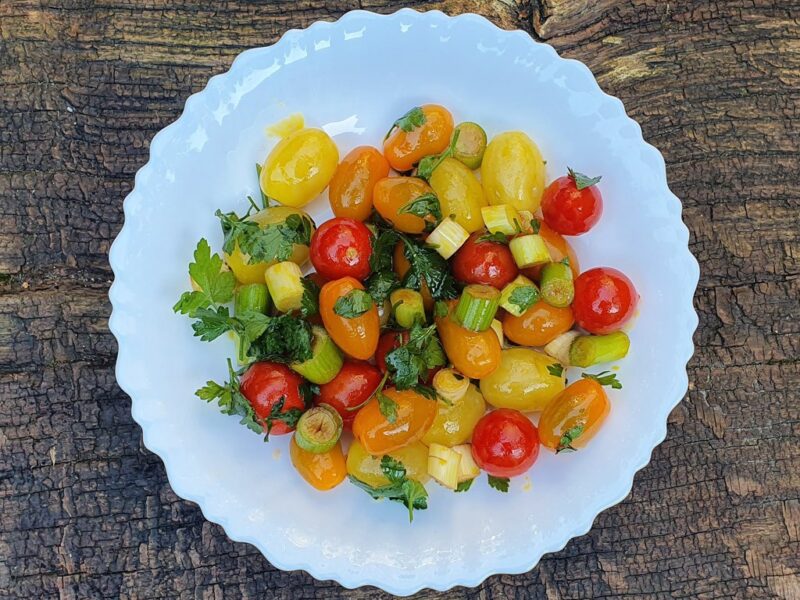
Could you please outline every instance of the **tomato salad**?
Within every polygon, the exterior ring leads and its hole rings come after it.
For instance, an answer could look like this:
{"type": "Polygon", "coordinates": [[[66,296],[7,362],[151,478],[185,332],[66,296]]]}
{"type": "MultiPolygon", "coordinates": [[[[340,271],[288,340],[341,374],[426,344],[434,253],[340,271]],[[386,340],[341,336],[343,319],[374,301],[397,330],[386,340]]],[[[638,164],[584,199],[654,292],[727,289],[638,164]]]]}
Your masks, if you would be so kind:
{"type": "Polygon", "coordinates": [[[571,170],[546,186],[545,162],[535,142],[521,130],[501,133],[490,140],[478,123],[456,123],[447,108],[431,104],[413,108],[392,123],[381,148],[358,146],[340,160],[338,147],[323,130],[305,127],[298,115],[276,128],[283,137],[257,169],[262,196],[244,214],[217,212],[224,238],[221,255],[213,253],[205,238],[198,243],[189,269],[192,291],[185,292],[173,309],[192,318],[195,335],[208,342],[228,333],[237,340],[237,361],[229,361],[227,382],[210,381],[196,393],[265,438],[290,433],[290,459],[299,474],[316,490],[329,490],[347,479],[374,498],[388,498],[404,504],[409,512],[428,507],[426,485],[431,479],[454,492],[465,492],[483,470],[493,488],[507,492],[511,479],[529,471],[542,447],[557,454],[585,447],[609,414],[611,403],[604,387],[622,387],[613,371],[586,372],[568,385],[565,367],[588,368],[625,358],[630,344],[624,329],[639,302],[634,284],[618,269],[600,267],[581,272],[576,255],[565,237],[584,234],[598,222],[604,209],[599,179],[571,170]],[[326,189],[335,218],[317,225],[302,208],[326,189]]]}

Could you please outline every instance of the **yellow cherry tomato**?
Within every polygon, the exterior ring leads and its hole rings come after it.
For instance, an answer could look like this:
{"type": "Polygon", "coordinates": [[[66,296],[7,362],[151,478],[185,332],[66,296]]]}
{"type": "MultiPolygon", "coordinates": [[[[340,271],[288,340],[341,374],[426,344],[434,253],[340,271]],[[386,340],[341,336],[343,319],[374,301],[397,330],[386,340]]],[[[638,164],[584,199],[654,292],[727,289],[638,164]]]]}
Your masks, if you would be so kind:
{"type": "Polygon", "coordinates": [[[483,187],[487,202],[492,205],[510,204],[518,210],[534,212],[539,208],[545,184],[545,166],[541,155],[537,146],[525,133],[515,131],[498,134],[488,145],[484,155],[481,170],[483,187]]]}
{"type": "MultiPolygon", "coordinates": [[[[382,456],[374,456],[368,453],[358,440],[354,440],[348,451],[346,464],[348,474],[373,487],[379,487],[390,483],[381,470],[380,464],[382,456]]],[[[406,446],[388,453],[388,455],[402,463],[406,469],[407,476],[424,484],[430,479],[427,471],[428,449],[422,442],[417,441],[406,446]]]]}
{"type": "Polygon", "coordinates": [[[538,430],[541,443],[546,447],[557,452],[564,450],[582,448],[597,432],[610,411],[610,403],[608,397],[600,384],[592,379],[580,379],[569,386],[549,402],[542,412],[539,422],[538,430]]]}
{"type": "Polygon", "coordinates": [[[427,398],[412,390],[398,390],[394,388],[386,388],[382,393],[395,403],[396,418],[391,424],[380,410],[378,399],[372,400],[359,410],[353,422],[352,430],[354,435],[369,453],[378,456],[391,452],[419,440],[431,426],[437,410],[436,401],[427,398]]]}
{"type": "MultiPolygon", "coordinates": [[[[225,261],[233,272],[238,282],[242,284],[264,283],[264,275],[267,268],[277,261],[250,263],[250,256],[241,251],[237,243],[231,255],[225,254],[225,261]]],[[[288,216],[295,214],[310,218],[307,213],[299,209],[286,206],[272,206],[250,216],[249,220],[257,222],[261,228],[285,221],[288,216]]],[[[292,255],[289,260],[301,266],[309,259],[309,247],[305,245],[294,244],[292,255]]]]}
{"type": "Polygon", "coordinates": [[[494,372],[480,381],[480,388],[486,401],[497,408],[508,408],[529,412],[542,411],[549,401],[565,388],[565,376],[555,376],[548,371],[547,367],[556,363],[555,359],[543,353],[531,349],[517,347],[501,351],[501,363],[494,372]]]}
{"type": "Polygon", "coordinates": [[[269,154],[262,168],[260,179],[261,188],[264,193],[282,204],[294,207],[302,207],[319,195],[328,185],[338,165],[339,159],[338,149],[332,139],[322,129],[305,128],[294,132],[282,139],[269,154]]]}
{"type": "Polygon", "coordinates": [[[306,451],[298,446],[293,435],[290,445],[290,460],[300,475],[311,485],[315,488],[323,491],[331,489],[343,481],[347,473],[346,465],[340,441],[328,452],[320,453],[314,453],[306,451]]]}
{"type": "Polygon", "coordinates": [[[477,231],[482,228],[484,224],[480,208],[487,205],[481,184],[471,170],[461,162],[452,158],[445,158],[433,172],[430,178],[430,184],[439,199],[442,214],[446,216],[451,214],[455,216],[455,220],[470,233],[477,231]]]}
{"type": "Polygon", "coordinates": [[[449,314],[444,317],[436,317],[436,324],[443,348],[448,358],[455,368],[464,375],[472,379],[480,379],[487,376],[495,370],[500,363],[501,353],[501,347],[497,334],[491,328],[481,332],[474,332],[461,327],[452,317],[454,302],[449,302],[449,314]]]}
{"type": "Polygon", "coordinates": [[[483,396],[475,385],[470,384],[466,393],[462,398],[449,404],[441,401],[438,402],[438,411],[431,427],[422,439],[423,443],[428,444],[436,443],[450,447],[464,443],[471,439],[473,429],[485,412],[486,406],[483,396]]]}

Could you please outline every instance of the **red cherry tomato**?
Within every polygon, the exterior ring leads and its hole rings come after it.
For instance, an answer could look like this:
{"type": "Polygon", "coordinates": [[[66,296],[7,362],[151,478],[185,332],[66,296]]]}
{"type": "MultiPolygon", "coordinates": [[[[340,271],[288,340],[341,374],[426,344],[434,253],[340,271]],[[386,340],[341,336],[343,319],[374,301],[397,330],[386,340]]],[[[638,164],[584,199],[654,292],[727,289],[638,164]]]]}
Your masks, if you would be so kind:
{"type": "Polygon", "coordinates": [[[257,362],[250,366],[240,379],[240,390],[253,408],[259,421],[264,425],[265,431],[271,424],[270,435],[281,435],[291,432],[294,428],[289,426],[275,415],[283,414],[293,409],[305,410],[305,403],[299,388],[303,382],[302,377],[284,365],[270,362],[257,362]],[[282,397],[284,401],[282,408],[273,415],[273,410],[282,397]]]}
{"type": "Polygon", "coordinates": [[[466,284],[478,284],[491,285],[498,289],[502,289],[518,275],[518,268],[507,245],[495,242],[477,240],[486,233],[482,231],[472,234],[454,256],[452,262],[452,268],[455,278],[466,284]]]}
{"type": "Polygon", "coordinates": [[[362,281],[368,277],[370,273],[369,261],[372,251],[370,230],[361,222],[348,218],[333,218],[325,223],[315,231],[311,238],[310,257],[315,269],[324,277],[331,280],[349,276],[362,281]]]}
{"type": "Polygon", "coordinates": [[[316,404],[327,404],[334,408],[342,417],[345,427],[350,428],[358,411],[349,409],[363,404],[375,390],[380,383],[382,376],[381,372],[375,367],[365,362],[348,360],[343,365],[336,377],[328,383],[320,386],[320,391],[315,401],[316,404]]]}
{"type": "Polygon", "coordinates": [[[387,366],[385,360],[386,356],[393,350],[407,343],[410,337],[408,332],[404,331],[389,331],[381,335],[375,354],[375,361],[378,368],[384,374],[387,370],[387,366]]]}
{"type": "Polygon", "coordinates": [[[596,334],[607,334],[619,329],[632,317],[638,301],[638,294],[632,282],[621,272],[613,268],[599,267],[583,272],[574,282],[575,294],[572,307],[576,323],[588,332],[596,334]]]}
{"type": "Polygon", "coordinates": [[[542,197],[541,208],[544,220],[555,231],[563,235],[580,235],[590,230],[599,220],[603,211],[603,205],[602,196],[597,186],[593,185],[578,190],[574,178],[570,176],[565,176],[557,179],[547,187],[542,197]]]}
{"type": "Polygon", "coordinates": [[[472,454],[477,464],[490,475],[498,477],[512,477],[522,474],[532,466],[538,457],[539,449],[539,438],[537,429],[530,420],[517,410],[503,408],[491,411],[482,417],[474,428],[472,442],[472,454]]]}

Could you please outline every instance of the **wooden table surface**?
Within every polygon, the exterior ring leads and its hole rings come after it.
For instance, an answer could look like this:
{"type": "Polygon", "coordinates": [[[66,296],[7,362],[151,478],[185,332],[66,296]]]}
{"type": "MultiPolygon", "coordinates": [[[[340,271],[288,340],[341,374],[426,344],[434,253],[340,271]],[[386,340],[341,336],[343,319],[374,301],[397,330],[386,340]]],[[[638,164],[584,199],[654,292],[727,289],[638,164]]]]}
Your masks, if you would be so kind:
{"type": "Polygon", "coordinates": [[[601,514],[590,533],[573,541],[523,576],[493,576],[476,589],[422,594],[425,598],[800,598],[800,203],[800,4],[795,0],[480,0],[399,3],[382,0],[212,1],[184,0],[4,0],[0,5],[0,598],[386,598],[376,589],[349,591],[299,572],[284,573],[270,566],[252,546],[229,541],[221,528],[206,521],[195,504],[178,499],[169,487],[161,461],[143,448],[141,429],[131,420],[129,399],[114,383],[115,341],[107,329],[110,243],[122,225],[122,200],[132,187],[134,172],[147,161],[149,139],[179,115],[186,98],[227,67],[242,49],[273,43],[284,31],[357,8],[389,12],[403,5],[482,13],[503,28],[520,28],[553,45],[562,55],[585,61],[607,93],[619,96],[650,142],[664,153],[671,189],[682,199],[693,251],[702,266],[696,305],[700,318],[687,398],[671,414],[667,438],[636,478],[630,498],[601,514]]]}

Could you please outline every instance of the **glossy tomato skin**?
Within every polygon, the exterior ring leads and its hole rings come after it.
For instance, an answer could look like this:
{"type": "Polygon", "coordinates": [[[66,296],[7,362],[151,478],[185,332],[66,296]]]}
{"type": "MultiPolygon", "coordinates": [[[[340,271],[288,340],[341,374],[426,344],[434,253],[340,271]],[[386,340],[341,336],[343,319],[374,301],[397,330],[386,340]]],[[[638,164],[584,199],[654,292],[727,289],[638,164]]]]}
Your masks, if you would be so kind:
{"type": "Polygon", "coordinates": [[[394,127],[384,143],[384,155],[392,168],[399,172],[405,172],[411,170],[414,165],[425,156],[441,153],[448,147],[454,126],[452,115],[447,109],[439,105],[430,104],[419,107],[424,117],[424,121],[421,125],[414,127],[408,132],[399,127],[394,127]]]}
{"type": "Polygon", "coordinates": [[[606,334],[618,330],[633,316],[638,300],[638,293],[629,278],[616,269],[605,267],[597,267],[581,274],[575,281],[575,296],[572,307],[577,324],[588,332],[595,334],[606,334]]]}
{"type": "Polygon", "coordinates": [[[471,379],[480,379],[490,375],[501,363],[501,348],[499,340],[495,332],[491,328],[481,332],[473,332],[462,327],[454,318],[455,301],[450,301],[448,305],[448,314],[442,317],[438,316],[435,319],[442,346],[449,360],[460,373],[471,379]]]}
{"type": "Polygon", "coordinates": [[[327,404],[334,408],[341,416],[345,427],[349,429],[356,415],[357,410],[347,410],[357,407],[365,402],[375,390],[380,383],[382,375],[379,369],[365,362],[346,360],[335,378],[328,383],[319,386],[319,394],[315,399],[315,404],[327,404]]]}
{"type": "Polygon", "coordinates": [[[366,220],[370,216],[373,205],[373,189],[378,180],[388,176],[389,172],[389,164],[380,152],[375,148],[368,146],[360,146],[355,148],[344,157],[334,173],[329,185],[329,199],[334,214],[338,217],[346,217],[362,221],[366,220]]]}
{"type": "Polygon", "coordinates": [[[539,432],[542,445],[557,452],[564,449],[562,442],[567,441],[570,448],[577,449],[586,445],[597,432],[610,412],[610,402],[603,388],[597,381],[590,379],[578,379],[550,401],[541,414],[539,422],[539,432]],[[572,439],[564,440],[563,436],[577,429],[580,434],[571,436],[572,439]]]}
{"type": "Polygon", "coordinates": [[[327,491],[339,485],[345,478],[347,473],[346,464],[340,441],[331,449],[322,453],[312,453],[301,448],[297,445],[294,435],[290,443],[290,459],[297,472],[313,487],[321,491],[327,491]]]}
{"type": "Polygon", "coordinates": [[[398,230],[406,233],[419,234],[425,231],[426,227],[431,227],[436,224],[432,215],[425,218],[402,211],[405,206],[422,196],[433,193],[432,188],[422,179],[415,177],[398,176],[400,177],[386,177],[380,180],[375,184],[373,198],[375,210],[398,230]]]}
{"type": "Polygon", "coordinates": [[[405,344],[409,341],[409,333],[406,331],[387,331],[381,335],[377,347],[375,354],[375,361],[377,366],[381,373],[387,372],[387,366],[385,360],[387,355],[395,349],[405,344]]]}
{"type": "Polygon", "coordinates": [[[391,424],[381,412],[378,400],[374,398],[358,412],[352,426],[353,434],[369,454],[379,456],[401,448],[421,439],[431,426],[437,412],[437,401],[428,399],[412,390],[397,390],[393,388],[385,388],[382,393],[395,403],[396,419],[391,424]]]}
{"type": "Polygon", "coordinates": [[[370,275],[370,267],[369,260],[372,253],[371,236],[369,229],[362,223],[353,219],[337,217],[326,222],[314,232],[311,239],[310,254],[312,263],[317,271],[327,279],[336,279],[349,276],[359,280],[365,280],[370,275]]]}
{"type": "Polygon", "coordinates": [[[508,247],[500,243],[488,241],[477,241],[486,232],[477,232],[472,234],[454,256],[451,264],[453,273],[456,279],[465,284],[479,284],[490,285],[500,290],[513,280],[518,274],[518,268],[508,247]]]}
{"type": "Polygon", "coordinates": [[[563,235],[580,235],[587,232],[599,221],[603,211],[603,199],[598,187],[594,185],[578,190],[575,182],[569,175],[557,179],[548,186],[543,195],[541,209],[545,222],[554,230],[563,235]]]}
{"type": "Polygon", "coordinates": [[[525,346],[543,346],[549,343],[562,334],[570,330],[575,321],[572,309],[568,307],[561,308],[552,306],[540,299],[518,317],[506,312],[502,318],[503,330],[507,338],[514,343],[525,346]]]}
{"type": "Polygon", "coordinates": [[[320,315],[325,328],[337,346],[350,357],[361,360],[367,360],[375,353],[380,333],[380,321],[377,309],[374,305],[364,313],[354,318],[347,318],[337,314],[335,310],[335,304],[337,300],[355,289],[364,290],[364,286],[357,280],[351,277],[346,277],[326,283],[320,291],[319,300],[320,315]]]}
{"type": "MultiPolygon", "coordinates": [[[[300,392],[300,387],[303,381],[302,377],[282,364],[270,362],[257,362],[250,366],[240,379],[240,390],[253,408],[259,420],[266,426],[266,420],[270,415],[274,405],[284,398],[284,403],[280,413],[285,413],[292,409],[305,410],[305,403],[300,392]]],[[[273,420],[270,435],[281,435],[294,430],[281,420],[273,420]]]]}
{"type": "Polygon", "coordinates": [[[512,477],[522,474],[534,464],[539,454],[539,438],[536,426],[518,410],[501,408],[492,411],[483,416],[474,429],[472,439],[472,449],[473,457],[480,468],[496,477],[512,477]]]}

